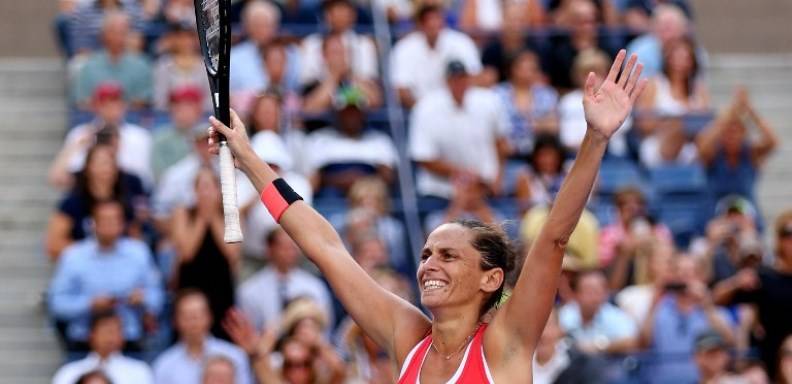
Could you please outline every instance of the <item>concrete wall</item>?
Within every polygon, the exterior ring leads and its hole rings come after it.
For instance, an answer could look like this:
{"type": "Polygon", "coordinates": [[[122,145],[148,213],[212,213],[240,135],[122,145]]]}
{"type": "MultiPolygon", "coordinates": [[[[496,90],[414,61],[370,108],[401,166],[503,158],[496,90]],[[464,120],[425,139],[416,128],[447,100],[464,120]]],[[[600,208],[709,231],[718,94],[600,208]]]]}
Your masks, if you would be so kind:
{"type": "Polygon", "coordinates": [[[792,0],[693,0],[697,33],[703,44],[711,53],[792,53],[792,0]]]}
{"type": "Polygon", "coordinates": [[[0,0],[0,57],[53,57],[57,55],[51,24],[57,12],[57,0],[0,0]]]}

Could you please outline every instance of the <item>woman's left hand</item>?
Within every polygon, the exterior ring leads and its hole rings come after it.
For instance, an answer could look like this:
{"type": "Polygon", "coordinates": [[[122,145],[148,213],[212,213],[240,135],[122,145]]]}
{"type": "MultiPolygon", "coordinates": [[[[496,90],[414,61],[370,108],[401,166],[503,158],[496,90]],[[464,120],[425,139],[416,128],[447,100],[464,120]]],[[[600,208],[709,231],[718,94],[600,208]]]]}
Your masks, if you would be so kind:
{"type": "Polygon", "coordinates": [[[583,102],[586,120],[590,129],[601,135],[604,139],[609,139],[612,135],[622,124],[630,112],[637,98],[646,86],[647,79],[639,80],[643,65],[637,62],[637,57],[634,53],[629,59],[625,68],[621,70],[626,54],[626,50],[620,50],[605,80],[597,88],[596,84],[598,80],[593,72],[589,73],[585,83],[584,96],[583,102]]]}

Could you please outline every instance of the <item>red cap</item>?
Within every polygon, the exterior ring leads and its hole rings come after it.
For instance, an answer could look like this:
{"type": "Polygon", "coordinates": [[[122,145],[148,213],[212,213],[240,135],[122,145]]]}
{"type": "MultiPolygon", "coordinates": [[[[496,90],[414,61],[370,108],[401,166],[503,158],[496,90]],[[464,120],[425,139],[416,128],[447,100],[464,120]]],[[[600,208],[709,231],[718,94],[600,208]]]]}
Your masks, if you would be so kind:
{"type": "Polygon", "coordinates": [[[123,98],[123,89],[120,84],[113,82],[105,82],[100,84],[95,88],[93,94],[94,101],[117,100],[123,98]]]}
{"type": "Polygon", "coordinates": [[[170,103],[185,102],[191,102],[200,103],[202,102],[203,94],[202,90],[198,87],[193,85],[186,85],[184,86],[178,87],[171,90],[169,97],[170,103]]]}

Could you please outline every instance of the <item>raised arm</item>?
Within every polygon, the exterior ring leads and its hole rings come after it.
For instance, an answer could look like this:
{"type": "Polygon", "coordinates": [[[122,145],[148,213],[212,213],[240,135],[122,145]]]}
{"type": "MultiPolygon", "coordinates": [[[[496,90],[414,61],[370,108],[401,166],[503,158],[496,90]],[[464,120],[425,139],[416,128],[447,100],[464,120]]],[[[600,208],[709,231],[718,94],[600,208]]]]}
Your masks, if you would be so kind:
{"type": "Polygon", "coordinates": [[[588,129],[574,164],[555,200],[546,222],[527,254],[520,276],[509,300],[497,314],[493,322],[498,334],[510,336],[504,339],[507,343],[517,339],[525,347],[532,349],[540,336],[552,306],[559,280],[562,259],[566,245],[584,209],[593,185],[609,139],[627,117],[637,97],[645,86],[645,80],[638,81],[642,67],[635,55],[630,58],[624,70],[620,71],[626,55],[623,49],[617,56],[605,81],[598,88],[594,73],[590,73],[586,81],[583,102],[588,129]]]}
{"type": "MultiPolygon", "coordinates": [[[[339,236],[328,222],[310,206],[301,201],[296,201],[286,210],[280,220],[280,224],[310,260],[316,264],[348,312],[367,334],[400,361],[405,357],[409,350],[423,335],[430,328],[430,322],[416,307],[381,287],[358,265],[345,248],[339,236]]],[[[213,152],[217,152],[216,132],[225,135],[238,167],[246,174],[259,193],[279,176],[256,155],[250,146],[243,123],[232,110],[232,130],[214,118],[209,119],[212,125],[210,142],[213,152]]]]}

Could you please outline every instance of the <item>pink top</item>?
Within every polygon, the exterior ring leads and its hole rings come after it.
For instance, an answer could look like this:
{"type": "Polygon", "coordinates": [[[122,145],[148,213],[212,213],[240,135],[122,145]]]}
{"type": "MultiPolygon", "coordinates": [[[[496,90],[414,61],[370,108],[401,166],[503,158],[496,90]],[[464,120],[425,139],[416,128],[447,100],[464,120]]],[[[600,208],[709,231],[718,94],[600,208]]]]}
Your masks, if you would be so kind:
{"type": "MultiPolygon", "coordinates": [[[[466,349],[461,363],[459,367],[447,384],[494,384],[486,362],[482,345],[484,332],[487,327],[486,323],[480,325],[466,349]]],[[[419,379],[422,366],[432,342],[431,334],[429,334],[411,350],[404,362],[398,384],[420,384],[419,379]]]]}

